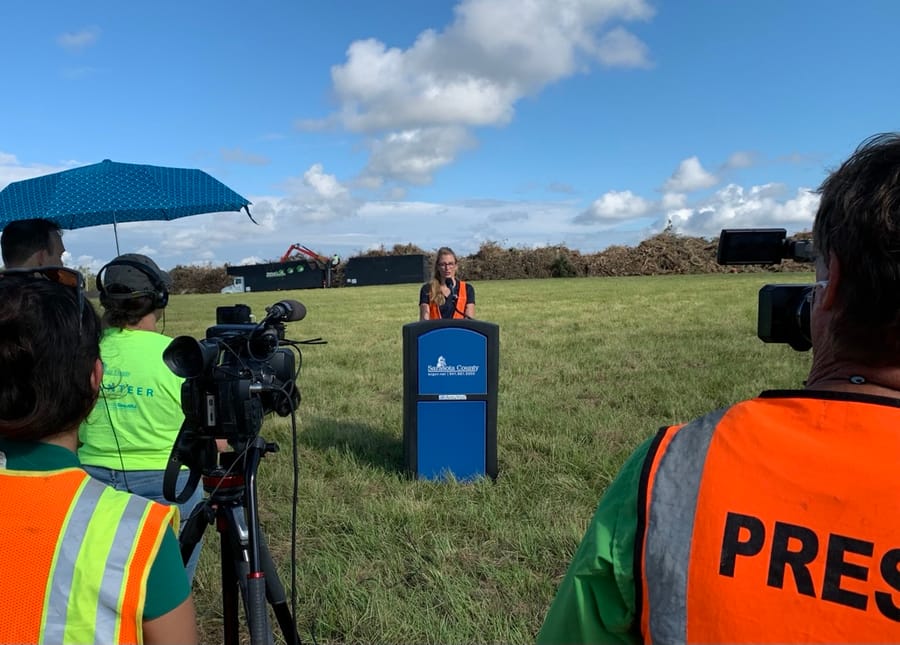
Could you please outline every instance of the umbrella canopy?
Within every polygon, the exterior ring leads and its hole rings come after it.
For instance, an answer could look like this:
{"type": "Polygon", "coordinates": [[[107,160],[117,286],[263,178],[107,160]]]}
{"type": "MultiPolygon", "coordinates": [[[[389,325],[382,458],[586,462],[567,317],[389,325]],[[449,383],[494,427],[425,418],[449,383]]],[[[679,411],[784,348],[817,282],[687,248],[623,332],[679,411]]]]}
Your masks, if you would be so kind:
{"type": "Polygon", "coordinates": [[[105,161],[98,163],[11,183],[0,192],[0,228],[11,221],[35,218],[47,218],[55,221],[64,229],[73,229],[126,222],[153,220],[168,220],[204,213],[246,210],[251,219],[248,200],[208,174],[200,170],[105,161]]]}

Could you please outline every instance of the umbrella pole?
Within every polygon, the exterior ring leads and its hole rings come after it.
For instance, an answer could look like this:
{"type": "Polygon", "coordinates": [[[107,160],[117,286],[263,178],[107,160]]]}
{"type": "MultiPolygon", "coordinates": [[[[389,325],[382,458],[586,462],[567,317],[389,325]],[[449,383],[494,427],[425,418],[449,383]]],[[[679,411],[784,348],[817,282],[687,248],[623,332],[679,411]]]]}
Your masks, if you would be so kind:
{"type": "Polygon", "coordinates": [[[116,252],[117,258],[120,254],[119,245],[117,231],[117,226],[116,222],[115,213],[113,213],[113,218],[114,234],[116,246],[116,252]]]}

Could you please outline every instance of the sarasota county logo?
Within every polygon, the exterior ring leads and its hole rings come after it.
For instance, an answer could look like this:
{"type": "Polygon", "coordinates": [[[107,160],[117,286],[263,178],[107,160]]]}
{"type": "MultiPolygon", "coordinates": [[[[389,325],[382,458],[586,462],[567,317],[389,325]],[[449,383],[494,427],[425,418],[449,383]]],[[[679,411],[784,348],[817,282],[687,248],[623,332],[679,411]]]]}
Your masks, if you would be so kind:
{"type": "Polygon", "coordinates": [[[445,356],[439,354],[435,364],[427,363],[427,372],[428,376],[474,376],[479,372],[480,365],[449,364],[445,356]]]}

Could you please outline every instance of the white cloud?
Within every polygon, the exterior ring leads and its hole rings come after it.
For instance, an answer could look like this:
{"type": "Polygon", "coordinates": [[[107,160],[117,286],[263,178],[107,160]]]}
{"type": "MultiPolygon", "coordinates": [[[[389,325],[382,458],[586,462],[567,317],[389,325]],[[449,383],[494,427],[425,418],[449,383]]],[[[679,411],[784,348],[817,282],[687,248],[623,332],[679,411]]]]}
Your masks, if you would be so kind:
{"type": "Polygon", "coordinates": [[[783,227],[793,232],[811,229],[819,201],[819,196],[808,188],[799,188],[791,198],[779,201],[784,192],[784,187],[775,183],[746,188],[730,183],[704,202],[691,207],[669,211],[666,216],[678,233],[704,237],[716,237],[722,228],[767,227],[783,227]]]}
{"type": "Polygon", "coordinates": [[[327,118],[298,121],[298,127],[316,129],[335,125],[370,136],[371,161],[362,174],[365,185],[378,186],[391,181],[427,184],[434,172],[452,161],[471,143],[467,128],[506,125],[513,117],[516,102],[597,62],[607,67],[649,67],[649,52],[642,41],[615,22],[649,20],[655,12],[645,0],[465,0],[454,9],[455,19],[444,31],[425,30],[408,49],[392,48],[373,38],[350,43],[344,64],[332,66],[332,79],[339,110],[327,118]],[[437,150],[427,152],[426,141],[439,142],[437,150]],[[409,141],[408,133],[416,133],[420,141],[409,141]]]}
{"type": "Polygon", "coordinates": [[[241,259],[237,264],[241,266],[245,266],[249,265],[265,263],[265,260],[257,256],[246,257],[241,259]]]}
{"type": "Polygon", "coordinates": [[[590,207],[575,219],[580,223],[613,223],[644,216],[651,210],[653,204],[629,191],[610,191],[592,203],[590,207]]]}
{"type": "Polygon", "coordinates": [[[371,156],[362,180],[372,187],[380,185],[382,177],[388,176],[407,183],[416,184],[428,184],[434,172],[453,161],[459,152],[474,145],[474,140],[464,128],[452,126],[401,131],[389,134],[384,139],[377,139],[370,142],[371,156]]]}
{"type": "Polygon", "coordinates": [[[716,177],[705,170],[696,156],[693,156],[682,161],[673,175],[667,180],[663,186],[663,190],[671,192],[691,192],[711,187],[715,185],[718,181],[716,177]]]}
{"type": "Polygon", "coordinates": [[[15,155],[0,151],[0,189],[4,188],[9,183],[26,179],[63,170],[70,168],[74,164],[68,163],[58,166],[54,166],[43,164],[26,165],[21,163],[15,155]]]}
{"type": "Polygon", "coordinates": [[[99,38],[101,31],[99,27],[92,26],[73,32],[65,32],[57,37],[57,44],[68,51],[75,52],[80,51],[94,44],[99,38]]]}
{"type": "Polygon", "coordinates": [[[664,194],[661,200],[660,207],[665,210],[679,209],[685,206],[688,197],[682,193],[664,193],[664,194]]]}
{"type": "Polygon", "coordinates": [[[633,34],[622,28],[618,27],[604,35],[598,44],[597,53],[599,59],[606,67],[620,67],[647,68],[651,66],[647,46],[633,34]]]}
{"type": "Polygon", "coordinates": [[[304,173],[303,178],[304,184],[313,189],[316,195],[325,199],[334,199],[343,197],[348,195],[348,190],[337,180],[335,176],[324,173],[322,164],[314,164],[304,173]]]}

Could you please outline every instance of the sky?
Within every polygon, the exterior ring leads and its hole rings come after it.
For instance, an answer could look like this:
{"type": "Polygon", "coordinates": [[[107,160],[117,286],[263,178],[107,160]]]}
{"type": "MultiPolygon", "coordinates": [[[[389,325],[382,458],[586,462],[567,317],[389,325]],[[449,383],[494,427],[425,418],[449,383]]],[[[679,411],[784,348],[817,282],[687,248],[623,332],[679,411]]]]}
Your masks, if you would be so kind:
{"type": "MultiPolygon", "coordinates": [[[[3,99],[0,103],[0,188],[14,181],[111,159],[115,161],[203,169],[251,201],[251,215],[231,212],[119,225],[119,250],[151,255],[160,266],[241,264],[277,260],[294,242],[326,256],[350,257],[370,249],[412,243],[429,252],[448,245],[460,255],[473,254],[486,242],[522,249],[558,244],[590,254],[616,244],[632,246],[670,226],[678,233],[713,238],[722,228],[781,227],[791,232],[810,230],[818,201],[815,189],[867,136],[900,129],[900,88],[895,67],[900,59],[900,3],[890,0],[354,0],[240,2],[236,0],[161,0],[150,2],[33,0],[0,5],[3,99]]],[[[111,225],[65,231],[66,264],[96,270],[117,254],[111,225]]]]}

